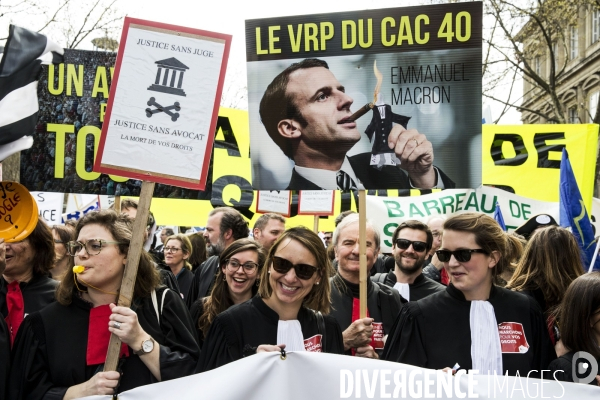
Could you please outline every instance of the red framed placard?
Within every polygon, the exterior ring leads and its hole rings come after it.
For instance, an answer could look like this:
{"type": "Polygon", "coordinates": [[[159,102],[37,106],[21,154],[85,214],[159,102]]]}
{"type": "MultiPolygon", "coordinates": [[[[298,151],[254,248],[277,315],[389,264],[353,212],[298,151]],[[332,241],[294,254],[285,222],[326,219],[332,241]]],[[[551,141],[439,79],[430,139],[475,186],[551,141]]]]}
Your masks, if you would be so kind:
{"type": "Polygon", "coordinates": [[[281,190],[283,191],[257,191],[257,201],[256,212],[264,214],[274,212],[282,215],[286,217],[291,217],[291,191],[281,190]]]}
{"type": "Polygon", "coordinates": [[[329,216],[334,215],[334,211],[335,191],[331,190],[310,190],[306,191],[299,191],[298,202],[298,215],[308,215],[329,216]]]}
{"type": "Polygon", "coordinates": [[[199,190],[205,189],[218,115],[220,101],[231,43],[231,36],[223,34],[126,17],[125,21],[106,110],[94,171],[199,190]]]}

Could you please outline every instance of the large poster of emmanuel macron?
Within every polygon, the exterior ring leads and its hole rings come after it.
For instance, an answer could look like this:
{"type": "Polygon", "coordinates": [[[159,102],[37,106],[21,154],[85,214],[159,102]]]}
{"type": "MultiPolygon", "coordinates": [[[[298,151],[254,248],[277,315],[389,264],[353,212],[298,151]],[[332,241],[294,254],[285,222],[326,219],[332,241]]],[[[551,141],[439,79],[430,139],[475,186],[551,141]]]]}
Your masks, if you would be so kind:
{"type": "Polygon", "coordinates": [[[481,183],[481,40],[482,4],[478,2],[464,3],[250,20],[246,21],[248,91],[253,187],[258,190],[387,189],[478,187],[481,183]]]}

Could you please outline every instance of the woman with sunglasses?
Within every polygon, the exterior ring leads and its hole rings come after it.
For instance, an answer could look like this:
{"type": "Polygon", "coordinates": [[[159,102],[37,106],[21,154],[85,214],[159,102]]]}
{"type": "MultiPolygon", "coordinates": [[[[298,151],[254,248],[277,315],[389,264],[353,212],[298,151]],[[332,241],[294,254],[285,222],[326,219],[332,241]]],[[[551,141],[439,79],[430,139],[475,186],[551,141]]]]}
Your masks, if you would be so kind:
{"type": "Polygon", "coordinates": [[[77,241],[70,242],[67,247],[70,254],[74,256],[76,267],[68,271],[57,290],[56,302],[25,319],[14,348],[8,399],[37,399],[48,398],[69,399],[95,395],[104,395],[122,392],[139,386],[193,374],[199,354],[192,321],[179,294],[160,286],[160,278],[148,254],[142,251],[137,272],[131,308],[116,306],[132,235],[133,220],[124,214],[118,214],[111,210],[87,213],[78,223],[76,230],[77,241]],[[120,354],[119,371],[102,372],[111,332],[123,341],[120,354]]]}
{"type": "Polygon", "coordinates": [[[168,266],[175,277],[176,277],[180,292],[184,299],[187,297],[194,275],[191,271],[192,267],[188,260],[191,256],[192,252],[192,246],[190,241],[186,235],[182,234],[168,236],[163,247],[164,259],[164,263],[168,266]]]}
{"type": "Polygon", "coordinates": [[[546,327],[544,316],[535,300],[522,294],[495,286],[494,282],[507,267],[507,242],[505,234],[494,219],[484,214],[464,213],[450,218],[444,223],[441,247],[436,253],[452,280],[445,291],[436,293],[416,302],[409,303],[404,306],[387,340],[383,355],[383,359],[434,369],[448,368],[469,370],[474,369],[485,375],[504,374],[524,376],[533,370],[547,369],[548,364],[556,357],[546,327]]]}
{"type": "Polygon", "coordinates": [[[212,323],[219,314],[232,306],[249,300],[257,293],[259,282],[258,278],[266,257],[264,250],[258,243],[250,239],[238,239],[224,249],[220,256],[220,264],[210,296],[198,300],[192,305],[191,312],[192,318],[198,330],[198,337],[201,345],[212,323]]]}
{"type": "Polygon", "coordinates": [[[257,296],[246,302],[232,307],[218,315],[214,320],[206,337],[198,368],[200,372],[213,369],[246,356],[265,351],[307,351],[343,354],[344,348],[341,330],[335,319],[327,314],[330,308],[330,286],[329,279],[333,270],[320,237],[307,228],[297,227],[286,230],[272,246],[260,275],[260,282],[257,296]]]}
{"type": "MultiPolygon", "coordinates": [[[[595,359],[596,365],[600,365],[600,272],[593,272],[579,277],[572,282],[566,292],[558,311],[558,319],[563,343],[569,352],[550,363],[549,367],[556,379],[570,382],[574,382],[573,369],[573,360],[576,352],[587,352],[595,359]]],[[[579,371],[585,368],[585,374],[580,374],[580,378],[590,377],[587,383],[600,386],[600,375],[598,371],[596,377],[591,377],[592,360],[579,359],[587,363],[587,368],[583,362],[579,362],[574,370],[579,371]]]]}

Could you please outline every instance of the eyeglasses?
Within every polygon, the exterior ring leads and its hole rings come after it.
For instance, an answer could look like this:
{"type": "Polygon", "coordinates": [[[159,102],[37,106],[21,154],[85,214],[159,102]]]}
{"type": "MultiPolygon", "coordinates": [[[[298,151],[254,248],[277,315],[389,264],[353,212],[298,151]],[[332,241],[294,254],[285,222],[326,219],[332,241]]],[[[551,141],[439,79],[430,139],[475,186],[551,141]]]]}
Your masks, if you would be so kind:
{"type": "Polygon", "coordinates": [[[70,256],[76,256],[80,251],[84,247],[88,255],[95,255],[99,254],[104,246],[108,244],[126,244],[122,242],[101,240],[102,239],[91,239],[83,243],[78,241],[71,241],[66,244],[67,252],[70,256]]]}
{"type": "Polygon", "coordinates": [[[182,250],[181,248],[171,247],[165,247],[164,249],[163,247],[163,252],[166,253],[176,253],[181,250],[182,250]]]}
{"type": "Polygon", "coordinates": [[[272,256],[272,261],[273,269],[277,272],[281,274],[285,274],[292,268],[294,268],[295,273],[298,278],[303,280],[307,280],[311,279],[314,274],[317,270],[317,267],[311,265],[305,264],[294,264],[288,260],[284,258],[276,256],[272,256]]]}
{"type": "Polygon", "coordinates": [[[258,264],[253,262],[240,263],[238,260],[234,259],[230,259],[226,260],[228,270],[233,273],[237,272],[239,270],[240,266],[243,267],[243,271],[247,274],[251,274],[252,273],[258,269],[258,264]]]}
{"type": "Polygon", "coordinates": [[[444,250],[440,250],[436,251],[438,258],[441,262],[446,262],[450,261],[451,256],[454,255],[455,259],[459,262],[466,262],[470,261],[472,253],[476,253],[489,254],[485,250],[481,249],[460,249],[454,251],[444,250]]]}
{"type": "Polygon", "coordinates": [[[403,250],[404,250],[408,249],[412,244],[414,251],[418,252],[422,252],[426,251],[427,247],[427,243],[420,241],[412,241],[405,239],[399,239],[401,238],[397,239],[395,243],[397,247],[403,250]]]}

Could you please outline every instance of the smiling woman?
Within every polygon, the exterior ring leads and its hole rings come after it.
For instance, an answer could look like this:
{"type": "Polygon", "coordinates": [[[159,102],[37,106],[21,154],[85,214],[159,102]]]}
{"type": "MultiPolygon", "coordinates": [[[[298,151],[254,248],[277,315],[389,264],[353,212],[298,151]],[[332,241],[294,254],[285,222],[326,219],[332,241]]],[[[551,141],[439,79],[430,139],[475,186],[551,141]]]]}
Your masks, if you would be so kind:
{"type": "Polygon", "coordinates": [[[198,300],[192,305],[191,310],[192,319],[198,327],[198,336],[201,345],[212,324],[217,315],[234,305],[242,303],[248,300],[258,292],[258,277],[266,257],[264,250],[258,243],[250,239],[240,239],[235,241],[224,250],[220,258],[220,264],[210,296],[198,300]]]}
{"type": "Polygon", "coordinates": [[[330,279],[332,268],[321,240],[314,232],[302,227],[286,230],[272,246],[260,276],[258,295],[246,302],[225,311],[215,318],[208,332],[198,368],[199,372],[210,370],[260,351],[307,351],[343,354],[344,348],[340,327],[333,317],[320,313],[328,313],[330,308],[330,279]]]}
{"type": "Polygon", "coordinates": [[[404,306],[386,343],[383,355],[383,359],[434,369],[450,368],[457,364],[464,370],[476,369],[481,374],[491,374],[527,375],[531,370],[543,371],[556,356],[546,328],[545,319],[537,302],[525,295],[495,286],[494,282],[508,265],[506,236],[494,219],[484,214],[466,213],[449,218],[444,224],[441,248],[436,253],[451,278],[451,282],[445,291],[436,293],[418,301],[409,303],[404,306]]]}
{"type": "Polygon", "coordinates": [[[9,386],[9,399],[30,399],[53,398],[69,399],[95,395],[113,394],[147,384],[189,375],[193,372],[199,352],[189,314],[179,295],[159,285],[160,278],[147,252],[142,251],[136,278],[131,308],[115,306],[122,280],[132,233],[133,220],[125,214],[118,214],[111,210],[87,213],[77,224],[76,241],[69,242],[67,248],[79,269],[76,275],[72,269],[67,272],[57,291],[57,302],[26,318],[14,347],[14,359],[9,386]],[[122,340],[120,371],[100,372],[104,363],[111,333],[117,335],[122,340]],[[162,300],[160,310],[153,305],[153,296],[162,300]]]}

